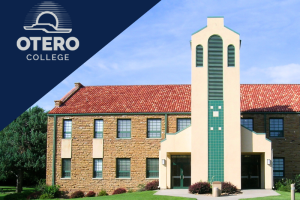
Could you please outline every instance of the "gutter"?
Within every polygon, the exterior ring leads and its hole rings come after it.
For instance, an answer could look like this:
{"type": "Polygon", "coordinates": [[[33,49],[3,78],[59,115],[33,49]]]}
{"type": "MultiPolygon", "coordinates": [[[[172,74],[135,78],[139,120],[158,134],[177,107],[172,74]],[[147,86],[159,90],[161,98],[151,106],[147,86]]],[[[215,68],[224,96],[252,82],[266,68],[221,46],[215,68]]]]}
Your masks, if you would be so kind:
{"type": "Polygon", "coordinates": [[[192,113],[190,112],[164,112],[162,113],[82,113],[60,114],[48,114],[48,116],[87,116],[110,115],[166,115],[170,114],[177,115],[189,115],[192,113]]]}
{"type": "Polygon", "coordinates": [[[56,131],[57,121],[57,117],[58,116],[54,115],[54,121],[53,136],[53,151],[52,166],[52,186],[56,185],[55,184],[55,165],[56,161],[55,163],[56,159],[56,131]]]}

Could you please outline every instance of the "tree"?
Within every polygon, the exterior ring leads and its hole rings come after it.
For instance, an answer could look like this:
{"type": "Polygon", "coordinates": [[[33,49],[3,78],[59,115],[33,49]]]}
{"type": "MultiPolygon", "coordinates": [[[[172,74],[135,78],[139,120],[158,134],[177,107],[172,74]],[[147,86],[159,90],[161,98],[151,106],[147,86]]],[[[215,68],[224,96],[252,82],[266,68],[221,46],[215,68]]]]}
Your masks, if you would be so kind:
{"type": "Polygon", "coordinates": [[[43,109],[36,106],[27,110],[23,113],[0,132],[0,180],[5,180],[9,175],[13,174],[16,176],[17,182],[16,192],[21,192],[23,185],[23,176],[24,172],[31,173],[37,172],[41,170],[46,168],[46,145],[47,123],[47,113],[43,109]]]}

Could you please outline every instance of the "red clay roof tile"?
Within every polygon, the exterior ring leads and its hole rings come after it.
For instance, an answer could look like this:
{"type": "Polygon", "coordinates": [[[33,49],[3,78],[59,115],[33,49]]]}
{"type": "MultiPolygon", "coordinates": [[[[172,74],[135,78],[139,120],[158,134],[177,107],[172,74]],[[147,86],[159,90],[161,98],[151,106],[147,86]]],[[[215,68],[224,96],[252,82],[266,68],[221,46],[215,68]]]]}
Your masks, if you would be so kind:
{"type": "MultiPolygon", "coordinates": [[[[86,86],[82,87],[65,101],[59,108],[55,108],[50,111],[49,114],[62,114],[85,113],[146,113],[177,112],[191,112],[191,85],[134,85],[130,86],[86,86]]],[[[241,84],[241,112],[300,112],[300,85],[296,84],[241,84]]]]}

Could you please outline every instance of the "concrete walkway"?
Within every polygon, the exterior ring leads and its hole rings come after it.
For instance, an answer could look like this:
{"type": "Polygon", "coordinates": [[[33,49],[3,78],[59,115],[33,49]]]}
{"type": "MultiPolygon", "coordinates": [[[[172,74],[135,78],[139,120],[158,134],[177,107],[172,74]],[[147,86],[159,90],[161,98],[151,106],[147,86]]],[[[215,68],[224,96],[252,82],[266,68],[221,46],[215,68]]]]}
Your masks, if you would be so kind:
{"type": "Polygon", "coordinates": [[[155,195],[175,196],[180,197],[195,198],[199,200],[220,200],[220,199],[229,200],[233,199],[236,200],[246,198],[264,197],[267,196],[274,196],[281,195],[276,192],[272,190],[258,189],[246,190],[242,190],[242,194],[226,196],[216,197],[208,196],[204,195],[200,195],[190,194],[187,189],[168,189],[166,190],[160,190],[155,193],[155,195]]]}

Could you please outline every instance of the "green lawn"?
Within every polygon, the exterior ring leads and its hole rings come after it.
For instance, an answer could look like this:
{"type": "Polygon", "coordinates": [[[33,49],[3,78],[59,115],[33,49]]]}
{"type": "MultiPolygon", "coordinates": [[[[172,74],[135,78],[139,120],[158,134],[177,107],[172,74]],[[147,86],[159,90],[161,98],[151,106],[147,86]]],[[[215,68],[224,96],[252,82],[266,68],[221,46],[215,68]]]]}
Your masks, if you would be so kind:
{"type": "MultiPolygon", "coordinates": [[[[151,200],[191,200],[191,198],[174,197],[168,196],[152,195],[156,192],[154,191],[146,191],[144,192],[140,192],[128,193],[116,195],[112,195],[99,197],[94,197],[84,198],[82,199],[101,200],[151,200]]],[[[277,192],[282,195],[278,196],[263,197],[255,198],[248,198],[248,200],[290,200],[290,196],[291,196],[290,192],[286,192],[278,191],[277,192]]],[[[0,200],[3,200],[5,196],[14,192],[15,191],[15,187],[11,187],[7,186],[7,188],[10,190],[5,190],[10,192],[0,193],[0,200]]],[[[23,189],[23,193],[25,193],[30,194],[35,189],[31,188],[28,188],[24,187],[23,189]]],[[[295,199],[300,199],[300,193],[296,193],[295,197],[297,198],[295,199]]],[[[0,186],[1,187],[3,188],[3,186],[0,186]]]]}
{"type": "MultiPolygon", "coordinates": [[[[4,193],[1,193],[0,191],[0,200],[3,200],[4,198],[4,196],[14,193],[16,189],[16,187],[12,186],[0,186],[0,188],[5,188],[4,193]]],[[[23,192],[21,193],[25,193],[29,194],[35,190],[32,188],[23,187],[23,192]]]]}
{"type": "MultiPolygon", "coordinates": [[[[84,198],[82,199],[101,200],[144,200],[187,200],[191,200],[191,198],[174,197],[168,196],[166,196],[152,195],[156,192],[154,191],[145,191],[143,192],[126,193],[124,194],[113,195],[98,197],[90,197],[84,198]]],[[[11,193],[12,192],[7,192],[9,193],[0,193],[0,200],[3,200],[5,196],[11,193]]],[[[33,192],[33,188],[23,188],[24,192],[26,193],[33,192]]],[[[10,188],[13,193],[15,191],[15,187],[8,187],[6,188],[10,188]]]]}
{"type": "Polygon", "coordinates": [[[87,198],[83,198],[83,199],[100,200],[100,199],[107,200],[174,200],[192,200],[191,198],[175,197],[168,196],[152,195],[156,192],[154,191],[145,191],[143,192],[139,192],[129,193],[114,195],[98,197],[87,198]]]}
{"type": "MultiPolygon", "coordinates": [[[[282,195],[276,196],[263,197],[255,198],[246,198],[249,200],[290,200],[291,198],[291,193],[289,192],[275,191],[280,194],[282,195]]],[[[300,193],[296,193],[295,198],[296,199],[300,199],[300,193]]]]}

